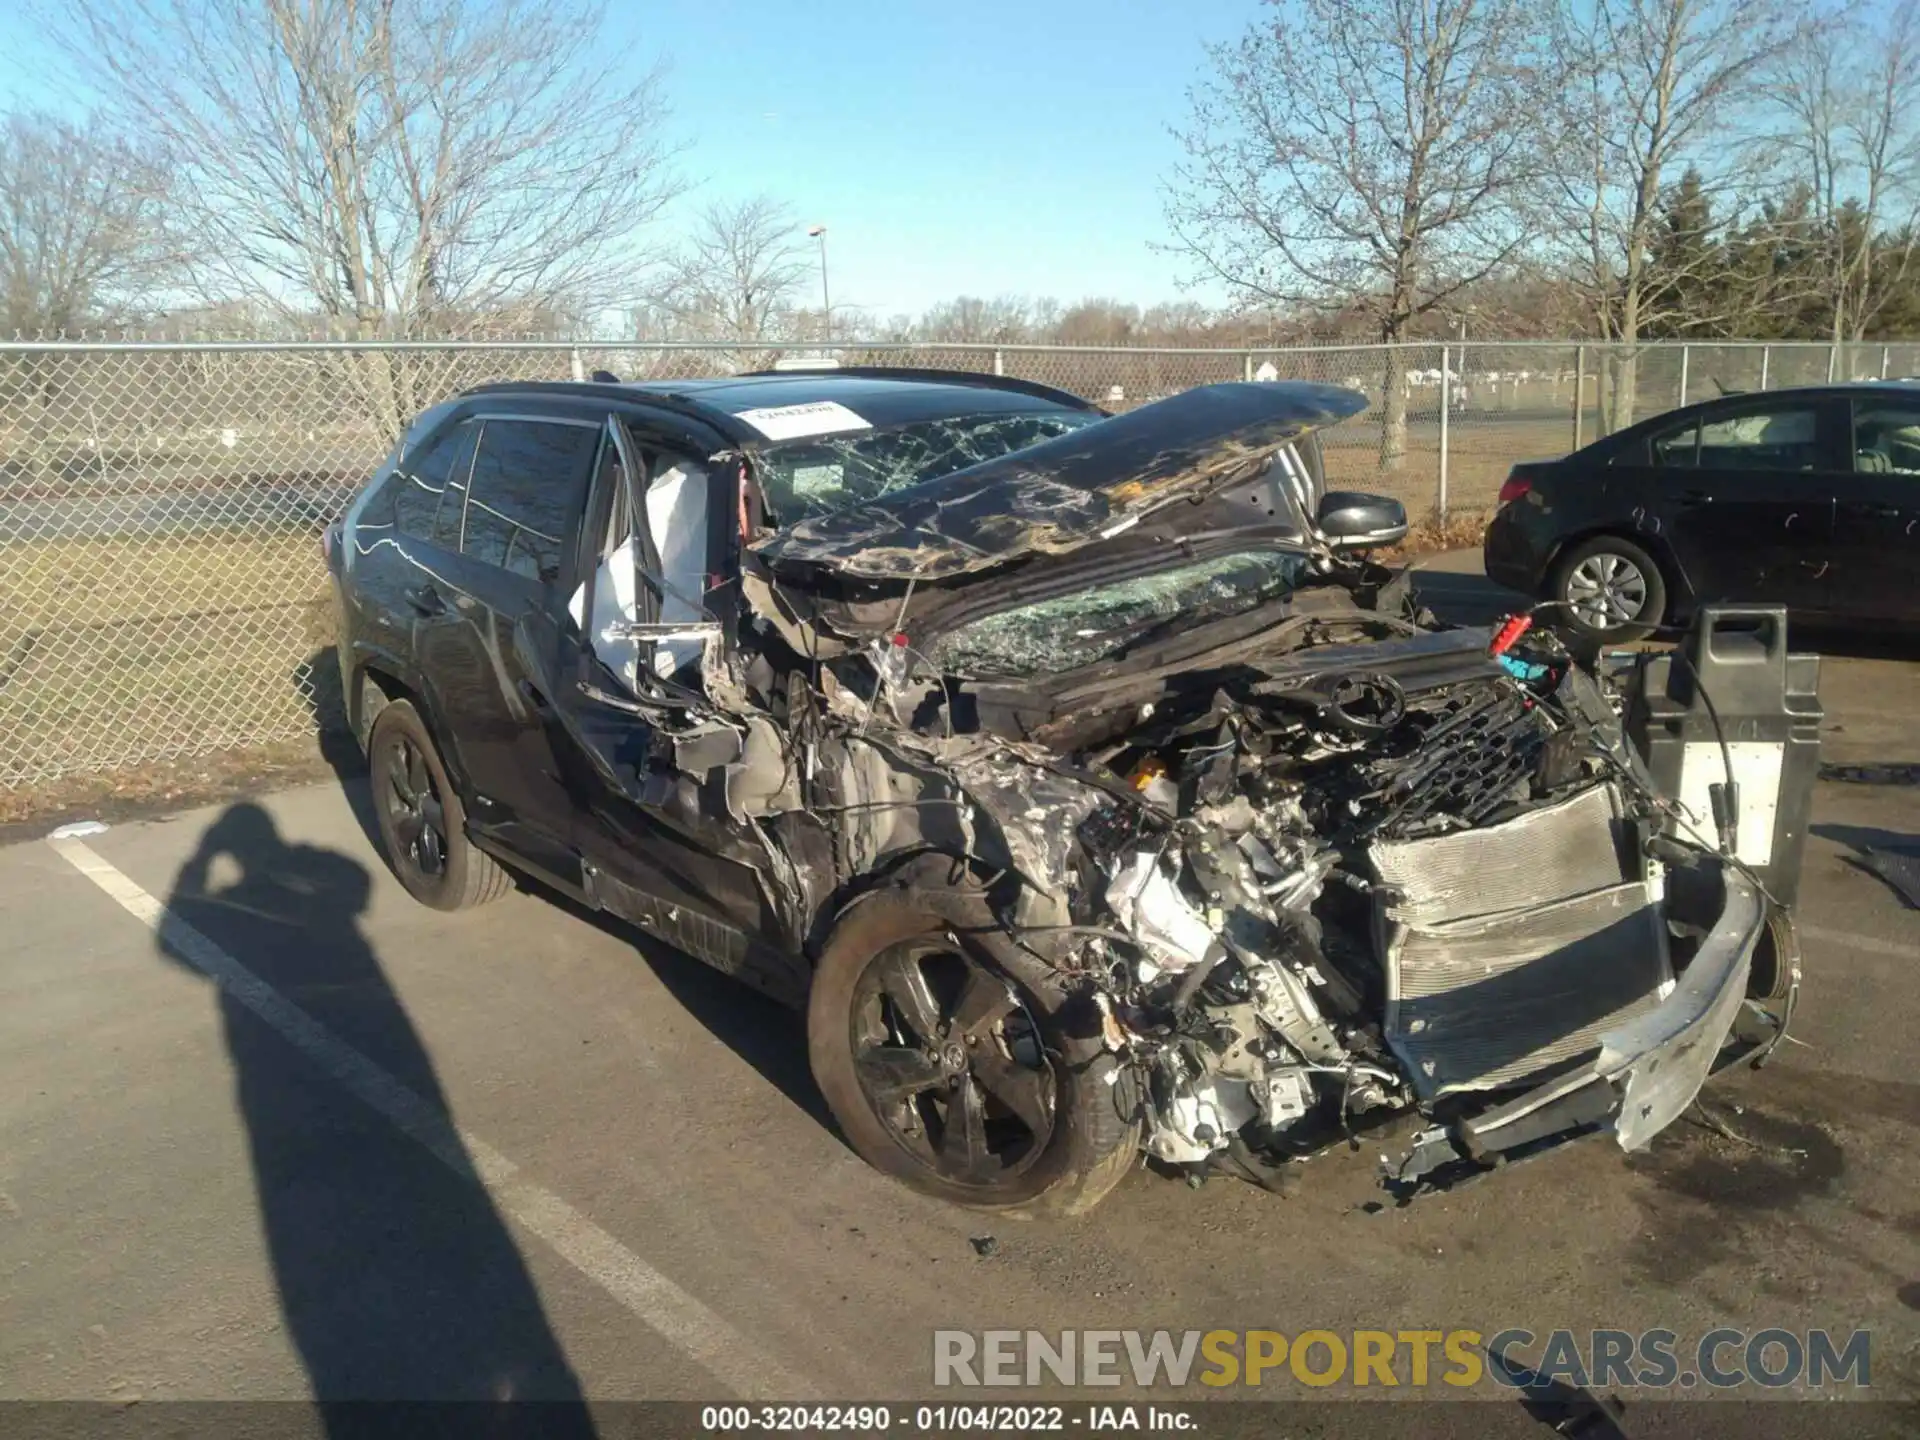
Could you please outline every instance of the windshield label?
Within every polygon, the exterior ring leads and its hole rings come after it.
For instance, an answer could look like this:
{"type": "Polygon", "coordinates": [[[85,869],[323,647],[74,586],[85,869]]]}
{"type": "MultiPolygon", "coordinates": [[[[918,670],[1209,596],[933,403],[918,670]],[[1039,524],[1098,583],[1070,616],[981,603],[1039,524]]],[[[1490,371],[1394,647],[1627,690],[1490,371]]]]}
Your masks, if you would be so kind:
{"type": "Polygon", "coordinates": [[[822,401],[787,406],[752,409],[738,412],[736,418],[753,427],[768,439],[783,440],[871,429],[869,422],[838,402],[822,401]]]}

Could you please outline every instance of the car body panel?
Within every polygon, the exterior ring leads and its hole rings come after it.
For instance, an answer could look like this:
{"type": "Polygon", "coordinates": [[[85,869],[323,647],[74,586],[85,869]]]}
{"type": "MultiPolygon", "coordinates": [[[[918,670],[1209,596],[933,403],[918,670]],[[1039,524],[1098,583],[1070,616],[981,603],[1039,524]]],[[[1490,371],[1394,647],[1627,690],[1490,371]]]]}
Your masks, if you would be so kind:
{"type": "Polygon", "coordinates": [[[816,402],[827,386],[835,402],[853,411],[871,427],[881,428],[967,413],[1019,413],[1062,408],[1096,414],[1104,413],[1100,408],[1070,392],[1034,382],[1002,377],[885,367],[839,367],[831,370],[762,372],[704,379],[633,382],[622,387],[633,394],[678,397],[735,417],[743,413],[816,402]]]}
{"type": "Polygon", "coordinates": [[[1893,414],[1920,425],[1920,385],[1891,395],[1879,389],[1851,397],[1855,421],[1855,468],[1836,485],[1832,554],[1831,609],[1845,619],[1895,619],[1909,624],[1920,623],[1920,588],[1913,580],[1920,572],[1920,453],[1911,428],[1895,446],[1860,425],[1893,414]],[[1898,469],[1880,469],[1887,456],[1867,465],[1872,453],[1861,447],[1868,442],[1898,450],[1889,458],[1898,469]]]}
{"type": "Polygon", "coordinates": [[[1723,888],[1723,903],[1704,942],[1665,998],[1618,1028],[1602,1034],[1598,1051],[1585,1064],[1450,1126],[1442,1126],[1421,1134],[1391,1173],[1396,1185],[1414,1186],[1463,1158],[1482,1165],[1528,1148],[1566,1128],[1604,1128],[1624,1150],[1639,1150],[1683,1113],[1701,1091],[1721,1056],[1746,998],[1753,956],[1766,922],[1764,901],[1752,881],[1723,865],[1715,878],[1723,888]]]}

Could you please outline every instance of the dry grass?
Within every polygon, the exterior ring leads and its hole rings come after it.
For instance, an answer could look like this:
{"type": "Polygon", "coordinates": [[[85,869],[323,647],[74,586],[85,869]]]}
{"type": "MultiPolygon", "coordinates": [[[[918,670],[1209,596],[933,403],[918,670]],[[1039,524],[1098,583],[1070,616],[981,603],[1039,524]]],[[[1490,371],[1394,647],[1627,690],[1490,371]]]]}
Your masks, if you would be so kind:
{"type": "Polygon", "coordinates": [[[1411,524],[1408,535],[1400,544],[1378,552],[1375,558],[1384,564],[1399,565],[1444,552],[1480,548],[1489,516],[1487,512],[1450,510],[1444,517],[1434,510],[1411,524]]]}
{"type": "Polygon", "coordinates": [[[317,544],[310,533],[38,541],[0,546],[0,591],[7,599],[0,621],[0,784],[16,785],[288,739],[314,731],[314,689],[328,678],[313,659],[332,642],[332,612],[317,544]]]}
{"type": "Polygon", "coordinates": [[[23,541],[0,547],[0,573],[4,573],[7,610],[0,617],[0,649],[29,627],[106,625],[183,615],[211,609],[258,605],[288,599],[290,586],[318,593],[326,580],[316,536],[303,530],[270,534],[234,534],[129,536],[109,539],[56,539],[23,541]]]}
{"type": "Polygon", "coordinates": [[[191,758],[131,764],[110,771],[75,775],[0,791],[0,844],[33,838],[64,822],[85,819],[117,821],[255,795],[263,791],[321,781],[337,775],[341,768],[313,738],[277,742],[191,758]]]}

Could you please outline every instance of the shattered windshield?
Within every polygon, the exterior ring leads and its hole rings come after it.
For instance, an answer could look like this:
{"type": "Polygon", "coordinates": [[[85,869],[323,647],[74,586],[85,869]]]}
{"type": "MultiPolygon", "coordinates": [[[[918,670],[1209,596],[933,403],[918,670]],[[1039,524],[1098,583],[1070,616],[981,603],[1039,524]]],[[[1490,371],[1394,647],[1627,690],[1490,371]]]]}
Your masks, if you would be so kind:
{"type": "Polygon", "coordinates": [[[1158,639],[1200,623],[1243,612],[1288,594],[1302,581],[1308,568],[1306,555],[1268,550],[1236,553],[1122,581],[1112,581],[990,615],[957,628],[933,642],[928,657],[946,675],[1019,679],[1068,671],[1117,656],[1149,636],[1158,639]]]}
{"type": "Polygon", "coordinates": [[[1103,418],[1099,413],[1063,410],[1034,413],[993,413],[946,417],[884,429],[817,437],[767,448],[759,456],[763,486],[774,524],[784,525],[870,501],[892,491],[992,459],[1075,430],[1103,418]]]}

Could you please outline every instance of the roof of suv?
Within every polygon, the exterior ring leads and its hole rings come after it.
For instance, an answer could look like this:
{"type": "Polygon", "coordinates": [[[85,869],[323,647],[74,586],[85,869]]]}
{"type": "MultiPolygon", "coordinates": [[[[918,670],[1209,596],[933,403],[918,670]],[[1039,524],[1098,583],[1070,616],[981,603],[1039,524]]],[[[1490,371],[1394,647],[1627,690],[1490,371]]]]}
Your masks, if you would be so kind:
{"type": "Polygon", "coordinates": [[[739,429],[742,412],[831,401],[845,405],[875,428],[983,411],[1013,413],[1061,409],[1099,413],[1098,407],[1070,392],[1015,378],[959,372],[861,367],[844,367],[817,371],[780,371],[680,380],[566,382],[508,381],[474,387],[465,394],[514,392],[555,394],[587,398],[657,400],[734,423],[724,428],[739,429]]]}

